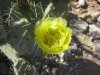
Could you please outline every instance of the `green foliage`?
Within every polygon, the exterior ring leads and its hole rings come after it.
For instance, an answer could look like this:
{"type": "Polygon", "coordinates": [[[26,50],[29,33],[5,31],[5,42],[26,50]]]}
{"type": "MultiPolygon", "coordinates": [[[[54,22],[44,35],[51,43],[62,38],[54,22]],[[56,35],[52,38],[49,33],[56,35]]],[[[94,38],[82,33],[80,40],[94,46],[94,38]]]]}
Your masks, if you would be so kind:
{"type": "Polygon", "coordinates": [[[27,61],[24,59],[19,57],[18,54],[13,47],[9,44],[5,44],[5,45],[0,46],[0,51],[4,53],[13,63],[12,67],[13,67],[15,75],[25,75],[23,74],[30,75],[38,75],[38,74],[33,65],[32,65],[27,61]]]}
{"type": "MultiPolygon", "coordinates": [[[[42,19],[42,20],[46,18],[46,17],[50,15],[49,13],[53,14],[50,12],[53,8],[53,4],[48,0],[47,2],[46,0],[46,4],[42,2],[45,2],[44,0],[41,2],[40,2],[36,0],[17,0],[17,2],[16,3],[10,2],[10,4],[11,6],[8,5],[9,9],[8,17],[7,15],[6,18],[3,19],[6,19],[3,24],[4,28],[6,32],[7,33],[3,35],[7,37],[7,38],[6,42],[4,44],[0,45],[0,51],[4,53],[13,63],[12,67],[13,67],[15,75],[25,75],[23,74],[30,75],[38,75],[38,74],[34,66],[35,65],[29,64],[31,63],[23,58],[28,58],[28,60],[41,61],[43,58],[43,54],[41,50],[36,43],[32,38],[35,38],[34,37],[34,27],[37,21],[42,19]],[[33,36],[33,37],[30,36],[30,34],[33,36]]],[[[2,8],[0,4],[0,8],[1,10],[4,9],[2,5],[2,8]]],[[[7,0],[6,4],[8,2],[10,0],[7,0]]],[[[6,3],[4,6],[5,7],[6,3]]],[[[5,14],[4,12],[3,14],[5,14]]]]}

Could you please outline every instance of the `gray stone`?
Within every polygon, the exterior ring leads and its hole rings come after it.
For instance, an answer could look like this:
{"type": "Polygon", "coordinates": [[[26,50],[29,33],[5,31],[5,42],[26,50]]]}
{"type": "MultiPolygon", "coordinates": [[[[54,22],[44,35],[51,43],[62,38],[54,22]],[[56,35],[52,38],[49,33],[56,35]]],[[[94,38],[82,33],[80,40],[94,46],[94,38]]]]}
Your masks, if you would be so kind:
{"type": "Polygon", "coordinates": [[[99,2],[100,4],[100,0],[96,0],[99,2]]]}
{"type": "Polygon", "coordinates": [[[86,5],[86,0],[79,0],[78,2],[78,6],[76,7],[81,7],[86,5]]]}
{"type": "Polygon", "coordinates": [[[81,30],[86,30],[87,26],[88,28],[88,23],[84,21],[80,20],[79,20],[75,22],[74,25],[75,27],[81,30]]]}
{"type": "Polygon", "coordinates": [[[95,32],[100,34],[100,28],[95,25],[96,24],[93,24],[89,25],[90,30],[89,28],[89,33],[94,33],[95,32]]]}
{"type": "Polygon", "coordinates": [[[100,22],[100,15],[97,19],[98,22],[100,22]]]}
{"type": "Polygon", "coordinates": [[[100,16],[100,11],[92,11],[91,14],[91,16],[93,20],[97,19],[98,16],[100,16]]]}
{"type": "Polygon", "coordinates": [[[89,30],[89,34],[92,35],[94,40],[97,38],[98,39],[100,39],[100,28],[95,25],[91,24],[93,25],[89,25],[90,29],[89,30]]]}
{"type": "Polygon", "coordinates": [[[96,51],[100,51],[100,28],[98,27],[94,24],[88,26],[91,28],[89,29],[89,33],[93,36],[94,42],[93,41],[95,48],[96,51]]]}
{"type": "Polygon", "coordinates": [[[99,51],[100,53],[100,40],[96,39],[94,41],[95,48],[98,54],[99,51]]]}

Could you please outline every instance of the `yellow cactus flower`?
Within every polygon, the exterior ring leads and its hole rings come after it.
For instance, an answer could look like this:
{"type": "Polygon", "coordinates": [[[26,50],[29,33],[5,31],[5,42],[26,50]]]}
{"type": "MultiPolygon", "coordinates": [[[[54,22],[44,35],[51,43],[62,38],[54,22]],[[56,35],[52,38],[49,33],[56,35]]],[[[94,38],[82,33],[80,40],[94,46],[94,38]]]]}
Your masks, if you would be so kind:
{"type": "Polygon", "coordinates": [[[38,45],[43,51],[44,52],[47,54],[58,54],[68,49],[68,46],[71,40],[72,32],[72,30],[70,28],[66,27],[67,23],[68,22],[64,19],[60,17],[56,18],[55,18],[47,17],[49,18],[45,18],[44,20],[39,21],[36,23],[35,32],[35,37],[34,37],[36,42],[37,42],[38,45]]]}

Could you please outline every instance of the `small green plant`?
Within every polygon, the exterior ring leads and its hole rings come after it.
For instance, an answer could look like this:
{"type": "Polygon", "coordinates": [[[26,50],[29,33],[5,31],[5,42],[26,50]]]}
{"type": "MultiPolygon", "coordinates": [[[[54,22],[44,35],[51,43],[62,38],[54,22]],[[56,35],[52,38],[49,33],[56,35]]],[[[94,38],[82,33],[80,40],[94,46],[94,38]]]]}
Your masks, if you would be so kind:
{"type": "Polygon", "coordinates": [[[34,36],[36,43],[37,41],[38,46],[42,49],[45,54],[58,54],[66,50],[67,48],[68,50],[68,46],[71,40],[72,32],[72,30],[68,27],[66,27],[67,21],[64,19],[60,17],[56,18],[48,17],[43,20],[38,21],[36,24],[35,29],[35,34],[34,32],[35,36],[35,38],[34,36]]]}

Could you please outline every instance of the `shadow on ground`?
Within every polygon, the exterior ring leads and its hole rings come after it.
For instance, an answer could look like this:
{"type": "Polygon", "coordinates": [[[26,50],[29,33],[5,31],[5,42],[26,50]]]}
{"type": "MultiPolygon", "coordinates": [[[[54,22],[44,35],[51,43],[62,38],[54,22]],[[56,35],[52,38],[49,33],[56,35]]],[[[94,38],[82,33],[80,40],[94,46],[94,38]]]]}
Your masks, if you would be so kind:
{"type": "Polygon", "coordinates": [[[96,63],[89,60],[80,58],[81,59],[77,58],[79,59],[76,59],[73,61],[74,62],[68,65],[61,65],[56,72],[56,75],[100,75],[100,65],[97,65],[96,63]]]}

